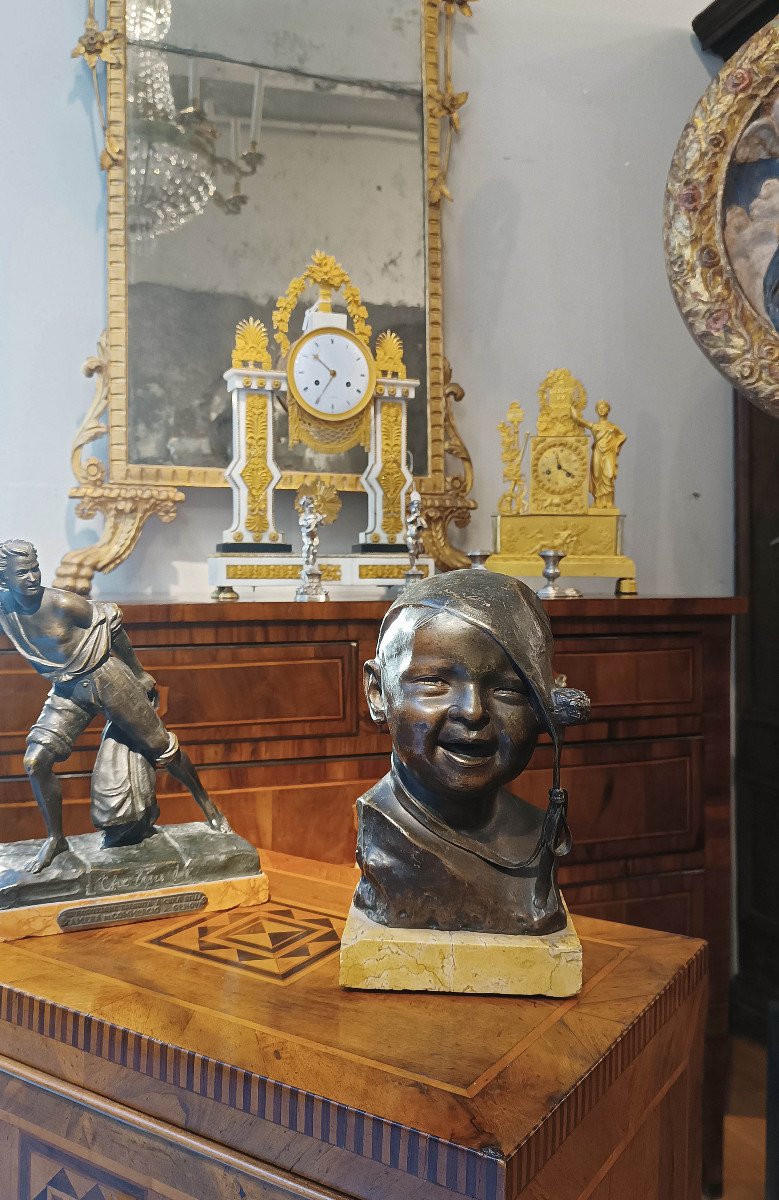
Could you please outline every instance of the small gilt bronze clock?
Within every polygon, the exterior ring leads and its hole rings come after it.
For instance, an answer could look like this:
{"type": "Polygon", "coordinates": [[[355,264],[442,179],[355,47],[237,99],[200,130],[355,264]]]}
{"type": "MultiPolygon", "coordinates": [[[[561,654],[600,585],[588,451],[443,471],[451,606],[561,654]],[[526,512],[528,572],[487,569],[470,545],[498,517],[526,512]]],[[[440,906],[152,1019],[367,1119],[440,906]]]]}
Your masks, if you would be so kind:
{"type": "Polygon", "coordinates": [[[539,409],[535,434],[520,435],[524,412],[516,402],[510,407],[506,421],[500,425],[505,480],[510,486],[498,503],[498,551],[486,561],[489,569],[529,579],[540,574],[540,552],[555,550],[566,556],[566,574],[575,577],[615,578],[617,595],[636,594],[634,561],[622,554],[621,539],[622,517],[614,498],[618,455],[626,435],[608,419],[610,406],[604,401],[597,402],[595,422],[583,417],[588,398],[584,387],[567,369],[550,370],[538,389],[539,409]],[[526,476],[523,461],[529,443],[529,459],[526,476]]]}

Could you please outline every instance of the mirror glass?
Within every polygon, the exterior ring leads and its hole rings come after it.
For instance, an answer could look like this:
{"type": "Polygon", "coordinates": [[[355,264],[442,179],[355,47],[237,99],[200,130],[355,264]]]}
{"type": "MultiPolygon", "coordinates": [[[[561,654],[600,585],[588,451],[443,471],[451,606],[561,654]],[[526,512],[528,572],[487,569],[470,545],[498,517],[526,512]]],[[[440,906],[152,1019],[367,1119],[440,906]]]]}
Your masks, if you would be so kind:
{"type": "MultiPolygon", "coordinates": [[[[389,327],[402,337],[408,374],[423,381],[409,415],[409,440],[415,474],[427,474],[425,172],[420,2],[412,0],[127,0],[128,462],[225,469],[231,454],[231,414],[222,374],[229,367],[236,322],[250,315],[260,318],[273,336],[271,313],[293,277],[302,273],[316,248],[334,255],[361,290],[375,335],[389,327]]],[[[277,459],[282,470],[362,472],[367,456],[359,447],[335,458],[287,444],[285,412],[277,412],[277,459]]],[[[317,293],[304,294],[290,326],[290,337],[298,336],[304,309],[317,293]]]]}

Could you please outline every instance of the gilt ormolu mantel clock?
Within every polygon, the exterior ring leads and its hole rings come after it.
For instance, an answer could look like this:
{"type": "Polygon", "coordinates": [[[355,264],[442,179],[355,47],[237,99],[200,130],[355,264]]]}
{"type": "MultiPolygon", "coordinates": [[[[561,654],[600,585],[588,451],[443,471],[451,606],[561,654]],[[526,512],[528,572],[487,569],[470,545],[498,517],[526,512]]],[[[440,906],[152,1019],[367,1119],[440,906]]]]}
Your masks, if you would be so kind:
{"type": "MultiPolygon", "coordinates": [[[[391,330],[380,334],[371,348],[372,329],[358,289],[334,257],[317,251],[303,274],[292,281],[273,312],[274,337],[281,351],[279,363],[273,368],[265,326],[251,317],[237,326],[231,368],[224,374],[233,405],[233,458],[225,476],[233,488],[233,522],[209,563],[209,579],[223,594],[238,582],[257,587],[297,578],[301,564],[276,524],[273,501],[281,476],[274,449],[273,408],[280,403],[287,409],[289,445],[303,443],[323,455],[336,456],[360,444],[369,456],[360,480],[368,500],[368,526],[358,534],[355,554],[320,558],[327,582],[349,586],[384,586],[400,582],[407,567],[403,538],[406,498],[415,485],[407,463],[407,408],[420,382],[407,377],[401,340],[391,330]],[[292,343],[288,335],[292,314],[306,286],[317,285],[319,299],[306,311],[299,338],[292,343]],[[341,290],[347,312],[333,311],[332,293],[341,290]]],[[[422,564],[426,574],[433,566],[428,559],[422,564]]]]}
{"type": "Polygon", "coordinates": [[[516,576],[532,577],[540,574],[539,554],[542,549],[557,549],[566,553],[565,575],[616,579],[617,595],[631,595],[636,593],[635,564],[621,552],[621,514],[614,501],[617,459],[626,435],[608,419],[610,407],[603,399],[596,404],[597,419],[591,423],[583,417],[588,397],[582,384],[566,369],[550,370],[538,389],[539,410],[536,433],[520,440],[519,428],[525,416],[519,405],[512,405],[506,422],[499,426],[503,443],[504,476],[511,488],[499,500],[497,552],[487,560],[488,568],[516,576]],[[529,442],[529,494],[521,464],[529,442]]]}

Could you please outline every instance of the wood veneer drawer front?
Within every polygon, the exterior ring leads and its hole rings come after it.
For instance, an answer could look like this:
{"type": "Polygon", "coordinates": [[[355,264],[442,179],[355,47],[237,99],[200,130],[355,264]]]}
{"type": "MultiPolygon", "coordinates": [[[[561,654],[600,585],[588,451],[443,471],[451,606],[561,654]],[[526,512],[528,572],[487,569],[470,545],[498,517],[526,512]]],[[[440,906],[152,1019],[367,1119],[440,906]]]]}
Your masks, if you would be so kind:
{"type": "MultiPolygon", "coordinates": [[[[362,673],[354,641],[263,646],[157,647],[143,652],[143,665],[156,679],[161,692],[163,718],[187,742],[257,738],[290,738],[355,734],[358,730],[358,690],[362,691],[362,673]]],[[[14,653],[0,653],[0,746],[22,745],[39,714],[50,685],[14,653]]],[[[104,722],[96,720],[80,746],[96,745],[104,722]]]]}
{"type": "Polygon", "coordinates": [[[565,868],[560,876],[566,901],[574,916],[578,914],[689,936],[704,936],[704,872],[700,870],[677,872],[654,876],[645,876],[609,884],[577,885],[565,886],[565,868]]]}
{"type": "Polygon", "coordinates": [[[72,1197],[87,1200],[250,1200],[339,1200],[343,1193],[320,1187],[248,1157],[154,1119],[6,1059],[0,1059],[0,1170],[4,1181],[3,1200],[57,1200],[72,1197]]]}
{"type": "MultiPolygon", "coordinates": [[[[584,862],[694,849],[701,841],[703,740],[699,738],[678,738],[590,745],[563,749],[562,783],[569,793],[569,820],[574,836],[574,849],[568,862],[584,862]]],[[[516,792],[540,807],[547,806],[551,767],[550,750],[541,748],[517,782],[516,792]]]]}
{"type": "Polygon", "coordinates": [[[584,690],[591,698],[593,715],[597,717],[685,713],[699,713],[702,709],[702,670],[700,641],[693,635],[660,637],[648,635],[601,637],[587,639],[561,638],[555,642],[555,672],[565,674],[571,686],[584,690]]]}
{"type": "Polygon", "coordinates": [[[51,685],[25,663],[16,651],[0,651],[0,744],[23,742],[30,728],[37,718],[51,685]]]}
{"type": "Polygon", "coordinates": [[[165,691],[165,721],[177,731],[185,744],[216,739],[287,738],[352,734],[357,732],[357,684],[361,679],[354,642],[331,642],[266,646],[234,646],[155,649],[144,654],[144,664],[165,691]]]}

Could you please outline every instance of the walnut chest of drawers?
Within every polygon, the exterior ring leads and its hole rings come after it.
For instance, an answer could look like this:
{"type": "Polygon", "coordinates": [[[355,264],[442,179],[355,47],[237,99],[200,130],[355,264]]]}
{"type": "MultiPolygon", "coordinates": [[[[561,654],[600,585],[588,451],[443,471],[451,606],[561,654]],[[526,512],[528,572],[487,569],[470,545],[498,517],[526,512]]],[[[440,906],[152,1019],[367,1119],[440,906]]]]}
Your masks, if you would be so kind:
{"type": "MultiPolygon", "coordinates": [[[[575,849],[560,873],[572,911],[708,939],[711,948],[704,1157],[706,1181],[715,1193],[721,1177],[721,1126],[726,1075],[727,990],[729,977],[730,833],[730,652],[732,615],[745,609],[738,599],[640,599],[559,601],[549,606],[556,643],[556,670],[593,698],[592,722],[567,734],[562,778],[570,793],[575,849]]],[[[205,783],[240,834],[272,850],[336,864],[354,861],[354,800],[386,770],[389,742],[370,722],[362,694],[362,663],[374,653],[377,628],[387,606],[381,603],[273,604],[241,601],[229,603],[123,603],[127,629],[143,663],[160,683],[165,718],[196,761],[205,783]]],[[[5,838],[40,837],[41,824],[22,766],[25,736],[37,715],[47,687],[0,637],[0,799],[5,838]]],[[[89,830],[89,776],[100,731],[97,724],[86,733],[63,770],[66,833],[89,830]]],[[[519,786],[528,799],[544,805],[550,776],[551,747],[542,741],[519,786]]],[[[163,822],[195,818],[193,801],[160,776],[163,822]]]]}

